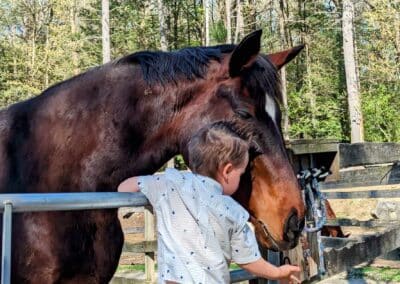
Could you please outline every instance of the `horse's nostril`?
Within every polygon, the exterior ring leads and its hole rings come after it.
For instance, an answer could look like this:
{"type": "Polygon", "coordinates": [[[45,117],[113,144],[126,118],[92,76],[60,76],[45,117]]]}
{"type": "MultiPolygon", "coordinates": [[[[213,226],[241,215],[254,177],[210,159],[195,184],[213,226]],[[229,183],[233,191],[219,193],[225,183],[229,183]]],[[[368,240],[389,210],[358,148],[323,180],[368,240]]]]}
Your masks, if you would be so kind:
{"type": "Polygon", "coordinates": [[[289,217],[286,222],[284,232],[285,232],[284,237],[287,241],[292,241],[296,239],[298,237],[302,230],[304,226],[304,219],[299,220],[297,215],[294,211],[289,217]]]}
{"type": "Polygon", "coordinates": [[[304,228],[305,224],[305,219],[304,218],[300,220],[299,225],[299,229],[301,232],[304,228]]]}
{"type": "Polygon", "coordinates": [[[297,214],[293,214],[289,219],[288,221],[290,230],[294,231],[298,231],[299,227],[298,219],[297,214]]]}

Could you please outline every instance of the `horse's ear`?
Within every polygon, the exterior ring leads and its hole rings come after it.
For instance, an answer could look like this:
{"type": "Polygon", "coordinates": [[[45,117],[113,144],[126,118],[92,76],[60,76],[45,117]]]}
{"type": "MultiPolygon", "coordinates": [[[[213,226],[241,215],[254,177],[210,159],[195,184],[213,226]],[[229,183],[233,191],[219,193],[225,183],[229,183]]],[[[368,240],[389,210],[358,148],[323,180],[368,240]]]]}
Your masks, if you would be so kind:
{"type": "Polygon", "coordinates": [[[304,45],[300,45],[290,49],[275,53],[271,54],[268,54],[267,57],[271,63],[273,63],[277,69],[277,70],[281,69],[284,65],[291,61],[293,58],[297,56],[300,51],[304,48],[304,45]]]}
{"type": "Polygon", "coordinates": [[[258,30],[246,36],[238,45],[234,50],[231,57],[229,64],[229,73],[230,77],[234,77],[239,76],[242,70],[247,67],[251,65],[255,60],[260,50],[262,30],[258,30]]]}

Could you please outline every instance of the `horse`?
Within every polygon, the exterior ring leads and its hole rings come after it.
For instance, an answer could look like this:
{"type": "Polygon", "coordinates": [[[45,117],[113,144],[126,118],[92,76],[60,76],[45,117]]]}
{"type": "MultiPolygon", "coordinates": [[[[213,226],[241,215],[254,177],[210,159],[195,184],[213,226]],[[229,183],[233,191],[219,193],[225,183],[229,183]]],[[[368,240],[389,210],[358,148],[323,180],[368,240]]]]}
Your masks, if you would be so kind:
{"type": "MultiPolygon", "coordinates": [[[[115,191],[119,183],[130,176],[152,174],[176,154],[181,153],[188,160],[187,142],[201,128],[218,121],[229,124],[238,134],[249,142],[251,158],[235,198],[249,211],[261,246],[277,250],[285,250],[295,246],[304,225],[304,207],[299,186],[286,154],[280,125],[281,117],[279,106],[281,99],[278,69],[295,57],[303,47],[297,47],[269,55],[260,53],[261,33],[261,29],[248,35],[237,45],[224,45],[186,48],[172,52],[143,51],[131,54],[54,85],[36,97],[10,106],[0,112],[0,193],[96,192],[115,191]]],[[[116,209],[62,212],[18,213],[13,217],[12,262],[11,278],[13,283],[108,283],[116,270],[123,245],[123,234],[116,209]]]]}

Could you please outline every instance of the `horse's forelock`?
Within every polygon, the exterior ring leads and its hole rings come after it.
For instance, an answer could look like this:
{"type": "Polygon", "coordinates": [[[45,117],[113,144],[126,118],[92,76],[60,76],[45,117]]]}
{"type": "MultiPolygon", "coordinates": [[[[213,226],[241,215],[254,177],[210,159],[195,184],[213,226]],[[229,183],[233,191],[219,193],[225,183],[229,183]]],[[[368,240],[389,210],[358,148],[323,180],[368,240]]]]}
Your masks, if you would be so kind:
{"type": "Polygon", "coordinates": [[[251,67],[245,70],[242,75],[242,80],[244,85],[248,90],[251,96],[255,101],[257,110],[256,114],[259,119],[264,119],[265,112],[266,108],[266,104],[269,100],[267,102],[266,96],[270,97],[272,101],[276,101],[282,104],[282,95],[281,91],[280,78],[278,74],[276,69],[271,62],[264,58],[259,57],[251,67]]]}

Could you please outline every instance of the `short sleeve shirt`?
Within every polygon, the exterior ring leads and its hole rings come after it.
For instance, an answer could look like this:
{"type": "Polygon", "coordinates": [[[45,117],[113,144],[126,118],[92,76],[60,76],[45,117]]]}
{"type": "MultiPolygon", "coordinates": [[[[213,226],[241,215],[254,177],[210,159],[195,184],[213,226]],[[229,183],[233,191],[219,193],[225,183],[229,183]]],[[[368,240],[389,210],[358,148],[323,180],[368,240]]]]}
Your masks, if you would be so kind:
{"type": "Polygon", "coordinates": [[[244,208],[229,196],[223,195],[221,185],[216,181],[210,178],[188,172],[180,172],[174,169],[167,169],[164,175],[142,176],[138,181],[140,190],[149,200],[152,205],[157,217],[158,247],[158,282],[172,281],[179,283],[194,283],[198,284],[229,283],[229,264],[231,260],[239,264],[254,262],[261,257],[254,234],[246,223],[250,215],[244,208]]]}

